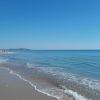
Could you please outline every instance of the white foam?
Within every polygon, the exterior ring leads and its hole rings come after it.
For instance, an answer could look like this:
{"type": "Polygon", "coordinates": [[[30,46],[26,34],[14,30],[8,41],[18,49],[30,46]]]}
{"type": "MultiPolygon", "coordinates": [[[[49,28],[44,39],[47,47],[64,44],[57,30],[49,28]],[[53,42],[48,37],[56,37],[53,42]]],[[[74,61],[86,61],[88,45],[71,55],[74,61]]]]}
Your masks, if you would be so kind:
{"type": "MultiPolygon", "coordinates": [[[[62,68],[59,68],[59,70],[55,67],[50,68],[52,67],[35,67],[37,68],[42,72],[46,72],[54,76],[56,76],[54,75],[58,76],[59,80],[61,78],[62,79],[72,81],[82,85],[84,85],[92,89],[100,90],[100,81],[98,80],[88,78],[84,77],[80,77],[74,74],[66,72],[64,72],[62,68]]],[[[27,66],[29,68],[35,68],[33,64],[28,63],[27,66]]]]}
{"type": "Polygon", "coordinates": [[[8,59],[4,59],[0,58],[0,63],[4,63],[8,61],[8,59]]]}
{"type": "Polygon", "coordinates": [[[93,99],[88,99],[78,93],[68,89],[66,87],[62,86],[64,89],[65,87],[65,91],[64,92],[68,94],[73,96],[75,100],[91,100],[93,99]]]}
{"type": "Polygon", "coordinates": [[[4,52],[0,53],[0,55],[12,54],[16,53],[15,52],[7,51],[9,52],[4,52]]]}
{"type": "Polygon", "coordinates": [[[15,52],[9,52],[6,54],[15,54],[15,52]]]}
{"type": "Polygon", "coordinates": [[[29,63],[25,64],[27,65],[27,68],[34,68],[34,65],[29,63]]]}

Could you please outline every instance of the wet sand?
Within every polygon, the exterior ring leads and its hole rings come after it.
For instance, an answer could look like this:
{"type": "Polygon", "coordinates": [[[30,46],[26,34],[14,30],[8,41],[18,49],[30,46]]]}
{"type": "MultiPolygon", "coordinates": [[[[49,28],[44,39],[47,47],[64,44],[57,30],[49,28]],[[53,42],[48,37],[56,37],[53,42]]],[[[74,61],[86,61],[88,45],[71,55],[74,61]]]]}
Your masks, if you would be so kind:
{"type": "Polygon", "coordinates": [[[38,92],[26,82],[24,82],[24,81],[20,79],[16,76],[9,74],[10,73],[6,70],[2,69],[0,69],[0,100],[57,100],[56,98],[50,97],[46,95],[39,92],[38,92]]]}

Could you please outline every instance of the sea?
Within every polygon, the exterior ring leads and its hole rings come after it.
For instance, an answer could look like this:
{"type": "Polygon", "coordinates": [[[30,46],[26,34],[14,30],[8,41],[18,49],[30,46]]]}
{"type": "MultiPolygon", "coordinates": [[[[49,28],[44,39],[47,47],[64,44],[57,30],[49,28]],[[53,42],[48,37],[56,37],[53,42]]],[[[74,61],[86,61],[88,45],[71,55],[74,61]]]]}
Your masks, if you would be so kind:
{"type": "Polygon", "coordinates": [[[32,88],[36,89],[37,91],[56,98],[59,100],[100,100],[100,51],[98,50],[40,50],[22,49],[10,49],[9,51],[13,52],[14,53],[0,55],[0,68],[3,68],[8,70],[10,74],[18,76],[21,79],[28,83],[32,86],[32,88]]]}

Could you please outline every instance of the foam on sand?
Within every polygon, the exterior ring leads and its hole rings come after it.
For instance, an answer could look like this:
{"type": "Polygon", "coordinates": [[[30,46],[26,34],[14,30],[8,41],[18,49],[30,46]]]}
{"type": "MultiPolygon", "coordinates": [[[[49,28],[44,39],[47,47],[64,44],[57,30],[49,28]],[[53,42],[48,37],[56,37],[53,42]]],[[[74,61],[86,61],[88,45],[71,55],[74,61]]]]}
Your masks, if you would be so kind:
{"type": "Polygon", "coordinates": [[[88,99],[81,95],[76,92],[73,91],[66,88],[67,87],[62,86],[64,89],[65,87],[65,93],[66,93],[73,96],[75,100],[90,100],[92,99],[88,99]]]}

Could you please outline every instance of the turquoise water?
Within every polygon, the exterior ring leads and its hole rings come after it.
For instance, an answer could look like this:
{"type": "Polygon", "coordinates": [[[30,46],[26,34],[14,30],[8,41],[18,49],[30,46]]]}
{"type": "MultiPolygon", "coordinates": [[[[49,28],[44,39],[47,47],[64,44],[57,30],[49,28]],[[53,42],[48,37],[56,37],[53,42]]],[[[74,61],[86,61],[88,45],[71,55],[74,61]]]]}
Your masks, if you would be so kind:
{"type": "MultiPolygon", "coordinates": [[[[49,82],[53,84],[54,85],[53,87],[54,89],[54,86],[60,89],[64,89],[65,91],[66,87],[68,90],[72,90],[85,97],[88,99],[96,100],[100,100],[100,60],[100,51],[92,50],[52,50],[34,50],[21,49],[17,50],[11,50],[15,52],[14,54],[4,55],[0,56],[0,59],[7,59],[7,62],[5,63],[1,63],[1,66],[3,66],[11,69],[23,75],[28,76],[27,75],[32,77],[32,75],[35,79],[37,78],[40,80],[45,80],[49,82]]],[[[81,99],[79,98],[74,100],[86,100],[81,98],[81,99]]],[[[40,88],[41,92],[43,89],[40,88]]],[[[47,92],[46,88],[44,91],[46,90],[47,92]]],[[[39,85],[41,85],[40,83],[39,85]]],[[[48,86],[49,88],[49,85],[48,86]]]]}

